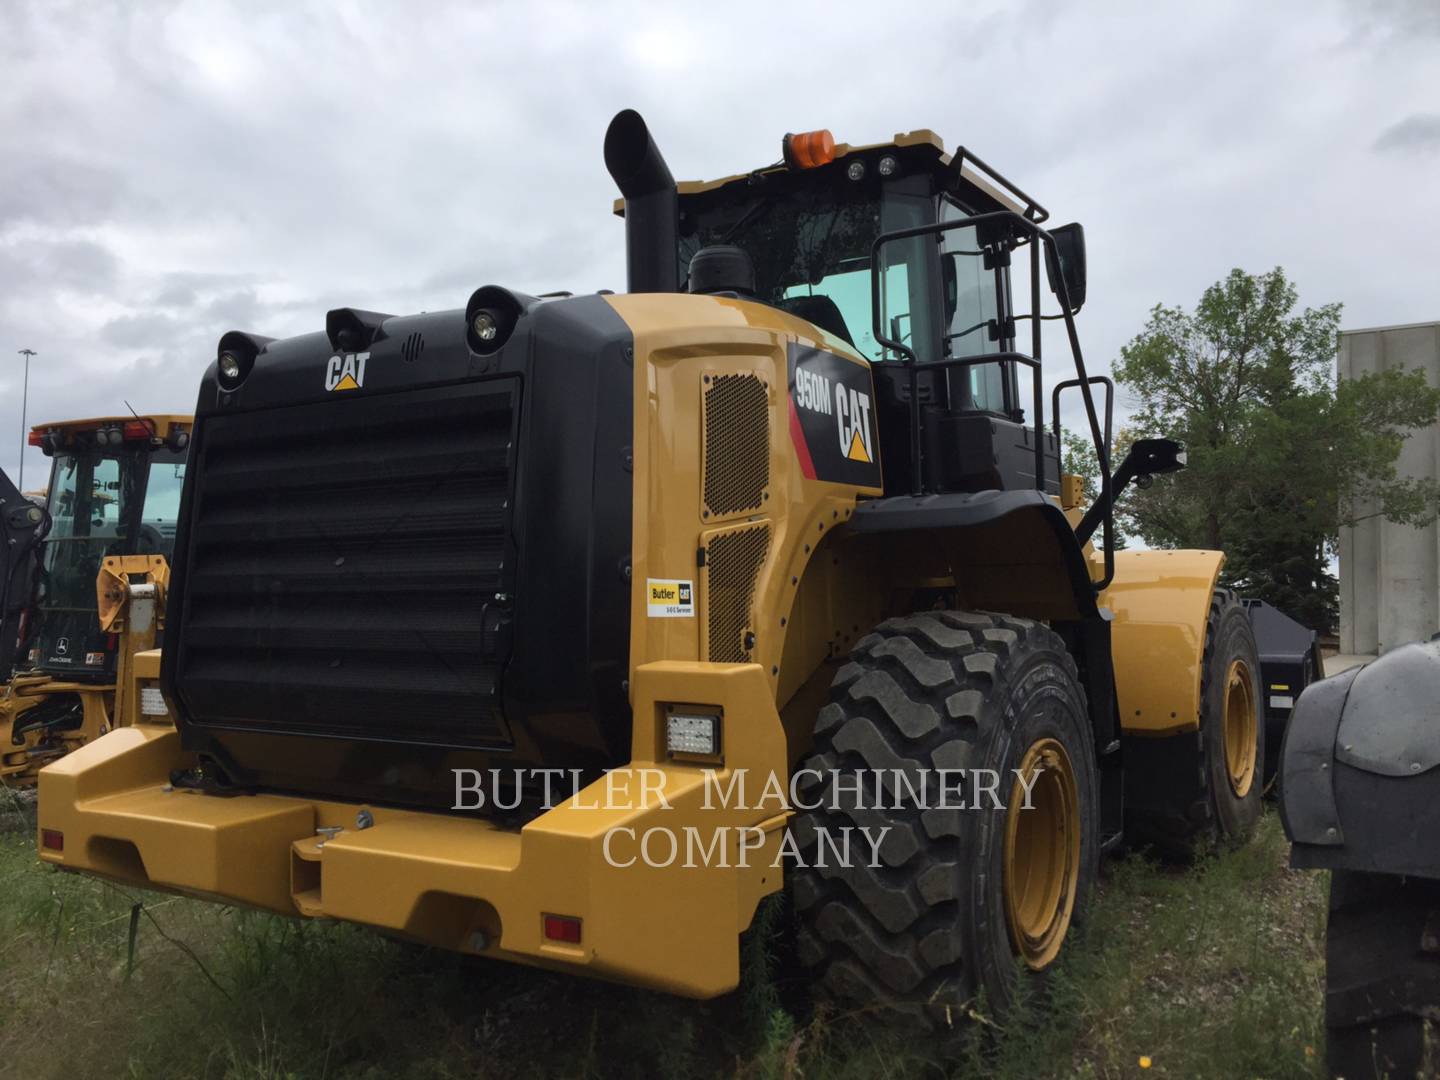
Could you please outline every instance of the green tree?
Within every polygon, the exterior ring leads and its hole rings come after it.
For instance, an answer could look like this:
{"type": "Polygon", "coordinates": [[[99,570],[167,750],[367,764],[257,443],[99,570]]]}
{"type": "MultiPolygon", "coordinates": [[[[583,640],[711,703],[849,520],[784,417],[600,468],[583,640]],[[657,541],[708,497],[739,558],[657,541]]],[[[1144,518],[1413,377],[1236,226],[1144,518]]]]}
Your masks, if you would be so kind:
{"type": "MultiPolygon", "coordinates": [[[[1087,508],[1098,497],[1101,488],[1098,458],[1092,437],[1088,430],[1076,431],[1066,427],[1062,433],[1062,472],[1080,476],[1084,479],[1084,497],[1081,504],[1087,508]]],[[[1123,498],[1114,509],[1114,546],[1118,550],[1128,547],[1125,514],[1126,504],[1123,498]]],[[[1112,471],[1124,457],[1134,437],[1128,428],[1122,428],[1114,437],[1115,444],[1110,450],[1112,471]]],[[[1095,537],[1097,549],[1102,539],[1102,530],[1097,530],[1095,537]]]]}
{"type": "Polygon", "coordinates": [[[1394,466],[1408,430],[1432,424],[1440,413],[1440,391],[1428,385],[1421,371],[1388,371],[1337,384],[1334,365],[1341,308],[1338,303],[1296,312],[1297,293],[1281,268],[1257,276],[1238,269],[1205,291],[1193,313],[1157,304],[1143,330],[1123,349],[1113,374],[1139,404],[1131,426],[1185,442],[1189,467],[1124,496],[1126,524],[1152,547],[1213,547],[1228,553],[1223,579],[1249,596],[1265,599],[1314,629],[1330,630],[1336,622],[1337,583],[1329,568],[1341,526],[1355,521],[1355,506],[1372,499],[1377,513],[1400,523],[1423,524],[1435,519],[1440,497],[1436,484],[1398,476],[1394,466]]]}

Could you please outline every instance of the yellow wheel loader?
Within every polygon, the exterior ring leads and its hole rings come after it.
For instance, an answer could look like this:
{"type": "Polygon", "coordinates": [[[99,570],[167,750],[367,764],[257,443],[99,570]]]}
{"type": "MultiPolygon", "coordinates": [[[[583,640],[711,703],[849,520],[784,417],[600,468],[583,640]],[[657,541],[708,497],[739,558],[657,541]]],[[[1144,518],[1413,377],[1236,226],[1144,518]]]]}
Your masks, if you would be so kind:
{"type": "Polygon", "coordinates": [[[39,815],[42,859],[61,868],[300,917],[346,919],[431,945],[706,997],[737,986],[738,941],[763,897],[790,889],[799,923],[798,949],[821,994],[939,1018],[983,992],[997,1005],[1056,962],[1105,852],[1130,834],[1179,852],[1248,834],[1258,815],[1263,759],[1255,649],[1243,607],[1216,585],[1221,553],[1113,550],[1112,504],[1128,484],[1184,463],[1176,443],[1146,438],[1112,470],[1103,379],[1086,373],[1073,320],[1085,294],[1084,238],[975,155],[919,130],[878,145],[838,145],[826,131],[785,137],[782,163],[717,181],[676,184],[641,117],[627,110],[610,124],[603,155],[622,196],[629,282],[626,294],[532,296],[486,284],[454,310],[403,317],[342,307],[314,332],[282,340],[228,331],[202,381],[180,514],[164,653],[137,659],[138,693],[163,696],[175,722],[118,729],[43,771],[39,815]],[[1094,441],[1103,477],[1091,500],[1058,466],[1061,401],[1094,441]],[[1041,351],[1043,318],[1064,326],[1070,360],[1048,381],[1041,351]]]}
{"type": "Polygon", "coordinates": [[[154,647],[159,616],[131,621],[134,633],[128,632],[124,613],[132,587],[142,593],[142,608],[163,591],[173,546],[191,422],[189,417],[160,415],[98,418],[42,424],[32,429],[28,441],[53,459],[45,508],[25,504],[26,521],[33,517],[36,527],[28,536],[6,535],[12,557],[3,609],[4,672],[9,678],[0,693],[0,782],[17,787],[32,786],[40,767],[129,720],[115,689],[125,684],[127,660],[135,652],[154,647]]]}

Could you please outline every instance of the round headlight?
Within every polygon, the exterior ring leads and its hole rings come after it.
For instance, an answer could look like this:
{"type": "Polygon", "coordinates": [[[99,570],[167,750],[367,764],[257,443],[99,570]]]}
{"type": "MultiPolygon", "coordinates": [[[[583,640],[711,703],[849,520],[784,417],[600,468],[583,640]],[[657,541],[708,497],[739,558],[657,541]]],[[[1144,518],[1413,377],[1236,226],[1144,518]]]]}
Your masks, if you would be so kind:
{"type": "Polygon", "coordinates": [[[475,337],[484,342],[493,342],[499,333],[499,325],[493,313],[487,310],[478,311],[472,320],[472,329],[475,337]]]}
{"type": "Polygon", "coordinates": [[[898,170],[898,163],[896,158],[890,155],[886,155],[881,158],[878,163],[878,171],[882,177],[890,177],[896,174],[898,170]]]}
{"type": "Polygon", "coordinates": [[[865,166],[863,162],[858,160],[850,163],[847,167],[847,176],[852,181],[858,181],[864,178],[865,172],[865,166]]]}
{"type": "Polygon", "coordinates": [[[518,294],[498,286],[486,285],[472,293],[465,307],[465,337],[470,350],[482,356],[492,356],[504,348],[516,329],[527,307],[539,302],[534,298],[518,294]]]}
{"type": "Polygon", "coordinates": [[[240,358],[233,353],[227,351],[220,354],[218,361],[219,374],[224,381],[228,383],[238,382],[242,373],[242,364],[240,358]]]}

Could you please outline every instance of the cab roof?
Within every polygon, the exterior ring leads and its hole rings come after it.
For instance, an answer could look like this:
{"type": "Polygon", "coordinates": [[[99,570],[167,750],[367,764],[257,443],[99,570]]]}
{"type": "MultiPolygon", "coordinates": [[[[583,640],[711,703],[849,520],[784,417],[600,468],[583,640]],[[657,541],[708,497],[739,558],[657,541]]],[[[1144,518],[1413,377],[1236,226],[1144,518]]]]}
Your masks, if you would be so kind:
{"type": "MultiPolygon", "coordinates": [[[[841,169],[851,157],[879,158],[888,150],[903,154],[908,162],[949,174],[949,189],[975,206],[976,211],[1009,210],[1043,221],[1048,214],[1042,206],[963,148],[953,155],[947,152],[942,138],[931,129],[918,129],[905,133],[896,133],[890,142],[855,145],[836,142],[831,162],[815,167],[815,171],[841,169]]],[[[752,186],[758,178],[796,171],[782,161],[748,172],[712,180],[676,182],[680,198],[714,192],[732,186],[752,186]]],[[[612,206],[617,216],[624,216],[624,198],[616,198],[612,206]]]]}
{"type": "Polygon", "coordinates": [[[154,425],[157,437],[164,438],[175,428],[190,429],[193,425],[193,416],[174,414],[128,414],[129,415],[55,421],[36,424],[31,428],[32,432],[43,434],[49,432],[72,433],[93,431],[109,427],[120,427],[138,421],[154,425]]]}

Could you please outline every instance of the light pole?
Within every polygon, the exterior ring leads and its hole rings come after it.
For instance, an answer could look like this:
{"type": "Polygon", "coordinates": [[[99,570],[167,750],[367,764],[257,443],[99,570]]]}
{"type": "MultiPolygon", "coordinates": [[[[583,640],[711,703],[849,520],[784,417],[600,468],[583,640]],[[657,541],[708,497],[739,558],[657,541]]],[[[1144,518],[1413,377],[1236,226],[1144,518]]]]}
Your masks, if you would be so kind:
{"type": "Polygon", "coordinates": [[[20,436],[20,453],[19,476],[17,486],[23,493],[24,456],[28,442],[28,432],[26,427],[28,400],[28,371],[30,359],[38,353],[28,348],[17,350],[25,359],[24,387],[22,393],[22,420],[20,436]]]}

